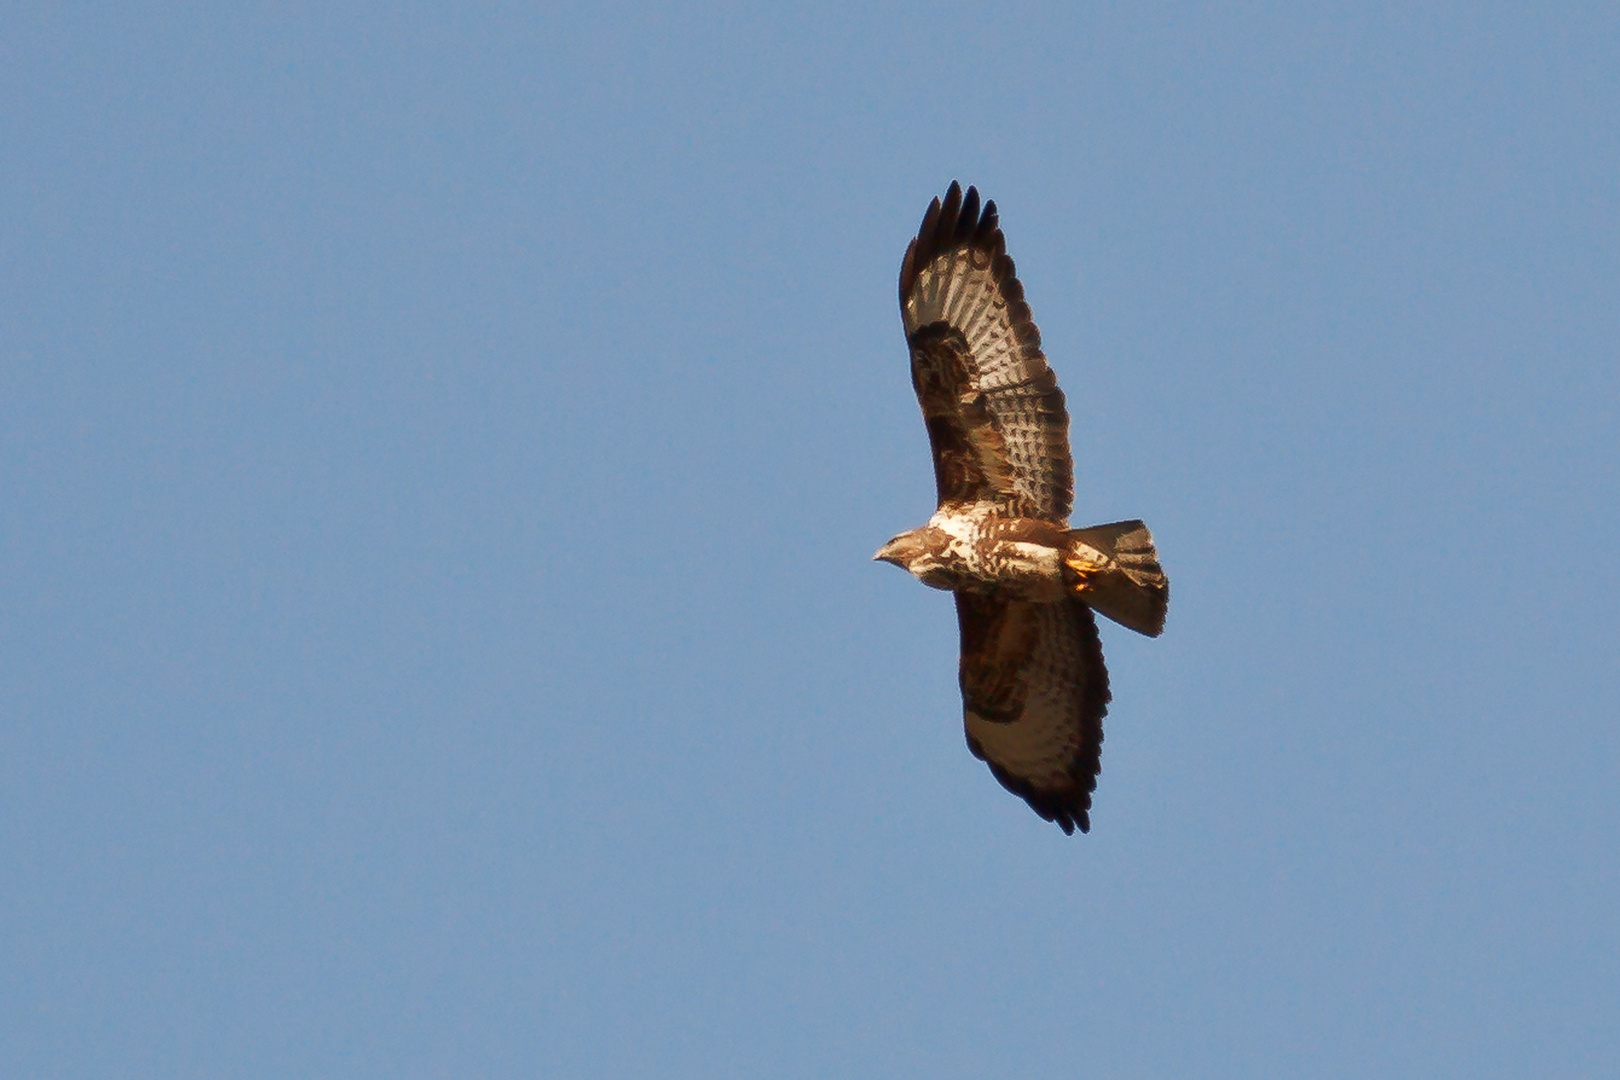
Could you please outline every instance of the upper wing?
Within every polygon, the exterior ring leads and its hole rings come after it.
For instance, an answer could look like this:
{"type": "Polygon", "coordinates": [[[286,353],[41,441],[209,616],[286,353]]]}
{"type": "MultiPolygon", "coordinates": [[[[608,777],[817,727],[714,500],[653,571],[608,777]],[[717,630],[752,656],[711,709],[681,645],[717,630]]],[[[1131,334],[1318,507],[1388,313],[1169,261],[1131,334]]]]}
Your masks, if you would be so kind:
{"type": "Polygon", "coordinates": [[[997,501],[1013,514],[1065,521],[1071,509],[1073,480],[1064,397],[1040,348],[1040,339],[999,226],[994,201],[985,203],[981,214],[978,192],[952,183],[943,202],[934,199],[906,253],[899,280],[900,305],[911,354],[913,380],[929,429],[941,502],[997,501]]]}
{"type": "Polygon", "coordinates": [[[1045,819],[1056,822],[1067,833],[1089,831],[1089,810],[1099,771],[1103,721],[1111,695],[1096,626],[1090,609],[1078,601],[1038,604],[959,592],[955,593],[961,636],[960,676],[968,746],[974,755],[986,761],[996,779],[1045,819]]]}

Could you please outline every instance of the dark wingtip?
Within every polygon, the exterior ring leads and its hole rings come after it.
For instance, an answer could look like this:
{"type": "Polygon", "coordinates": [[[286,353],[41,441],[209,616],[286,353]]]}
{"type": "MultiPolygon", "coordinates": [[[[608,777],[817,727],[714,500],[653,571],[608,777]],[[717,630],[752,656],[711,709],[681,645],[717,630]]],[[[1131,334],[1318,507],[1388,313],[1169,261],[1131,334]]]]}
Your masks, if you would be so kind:
{"type": "Polygon", "coordinates": [[[915,259],[918,240],[914,237],[908,245],[903,261],[899,279],[899,296],[902,307],[904,306],[907,293],[915,276],[915,259]]]}
{"type": "Polygon", "coordinates": [[[960,231],[960,216],[962,208],[962,191],[959,184],[953,180],[947,191],[940,213],[935,236],[935,245],[936,249],[948,242],[954,242],[960,231]]]}
{"type": "Polygon", "coordinates": [[[1088,834],[1090,829],[1089,813],[1084,809],[1078,809],[1070,808],[1062,812],[1054,819],[1066,835],[1073,835],[1077,828],[1081,834],[1088,834]]]}
{"type": "Polygon", "coordinates": [[[931,200],[917,234],[917,242],[925,249],[932,246],[943,209],[940,198],[936,197],[931,200]]]}
{"type": "Polygon", "coordinates": [[[980,199],[976,187],[970,186],[967,190],[961,208],[957,231],[957,238],[964,239],[978,230],[980,214],[980,199]]]}
{"type": "Polygon", "coordinates": [[[912,287],[919,267],[926,264],[941,252],[967,241],[992,249],[993,258],[1004,253],[1004,242],[1000,239],[997,210],[993,200],[982,201],[975,186],[969,186],[964,190],[959,181],[952,179],[943,198],[936,197],[931,201],[903,262],[899,282],[899,291],[902,303],[912,287]]]}
{"type": "Polygon", "coordinates": [[[918,263],[926,264],[935,247],[935,235],[942,210],[941,200],[937,196],[931,200],[916,234],[908,247],[899,278],[899,296],[903,308],[907,296],[915,282],[918,263]]]}

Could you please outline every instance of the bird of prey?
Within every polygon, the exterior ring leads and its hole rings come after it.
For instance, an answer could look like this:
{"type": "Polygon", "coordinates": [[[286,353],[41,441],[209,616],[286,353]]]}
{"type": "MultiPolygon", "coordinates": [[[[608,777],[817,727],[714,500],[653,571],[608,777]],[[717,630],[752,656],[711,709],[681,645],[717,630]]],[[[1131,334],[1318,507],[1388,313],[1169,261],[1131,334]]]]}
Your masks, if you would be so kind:
{"type": "Polygon", "coordinates": [[[898,292],[914,384],[930,439],[939,506],[925,526],[895,536],[873,558],[900,566],[931,587],[954,592],[960,635],[960,679],[968,746],[1002,785],[1067,834],[1090,831],[1089,810],[1100,767],[1102,721],[1111,697],[1093,610],[1149,637],[1162,633],[1169,587],[1148,528],[1138,520],[1074,529],[1068,527],[1074,485],[1065,400],[1045,357],[993,204],[953,181],[943,202],[935,197],[903,259],[898,292]]]}

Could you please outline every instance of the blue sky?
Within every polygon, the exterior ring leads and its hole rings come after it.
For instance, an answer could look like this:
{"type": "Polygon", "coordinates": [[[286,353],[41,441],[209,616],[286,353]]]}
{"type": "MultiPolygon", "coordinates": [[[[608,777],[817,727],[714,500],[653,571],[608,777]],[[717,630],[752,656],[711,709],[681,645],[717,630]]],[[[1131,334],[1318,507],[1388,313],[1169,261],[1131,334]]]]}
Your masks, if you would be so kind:
{"type": "Polygon", "coordinates": [[[1421,4],[359,5],[65,5],[7,6],[0,43],[0,977],[0,1071],[9,1077],[1599,1076],[1620,1071],[1620,520],[1620,16],[1608,5],[1421,4]],[[1156,642],[1104,625],[1114,696],[1091,835],[1067,838],[999,788],[962,743],[951,601],[869,556],[930,512],[933,484],[893,295],[900,256],[928,201],[956,177],[994,198],[1073,417],[1077,524],[1143,516],[1174,581],[1168,633],[1156,642]]]}

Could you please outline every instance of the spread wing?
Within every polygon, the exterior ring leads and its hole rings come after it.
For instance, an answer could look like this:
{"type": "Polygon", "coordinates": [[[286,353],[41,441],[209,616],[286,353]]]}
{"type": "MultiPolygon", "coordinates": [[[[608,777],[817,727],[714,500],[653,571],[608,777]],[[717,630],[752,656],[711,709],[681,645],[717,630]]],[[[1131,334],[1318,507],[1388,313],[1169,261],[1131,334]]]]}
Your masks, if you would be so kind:
{"type": "Polygon", "coordinates": [[[933,200],[906,254],[899,279],[900,305],[911,354],[913,380],[930,434],[940,503],[996,502],[1006,513],[1063,522],[1071,510],[1073,474],[1064,397],[1040,348],[1040,338],[1005,246],[994,202],[985,203],[981,214],[978,192],[952,183],[943,202],[933,200]]]}
{"type": "Polygon", "coordinates": [[[1040,817],[1057,823],[1067,833],[1089,831],[1089,810],[1100,767],[1102,723],[1111,696],[1096,626],[1090,609],[1078,601],[1038,604],[959,592],[955,594],[961,637],[960,681],[963,694],[967,744],[974,755],[985,761],[1000,784],[1024,799],[1040,817]]]}

